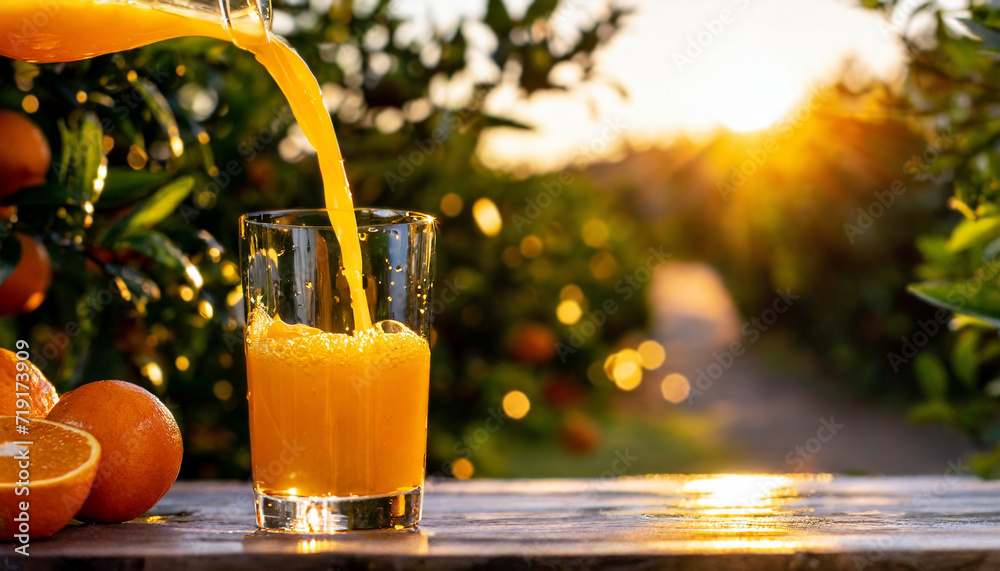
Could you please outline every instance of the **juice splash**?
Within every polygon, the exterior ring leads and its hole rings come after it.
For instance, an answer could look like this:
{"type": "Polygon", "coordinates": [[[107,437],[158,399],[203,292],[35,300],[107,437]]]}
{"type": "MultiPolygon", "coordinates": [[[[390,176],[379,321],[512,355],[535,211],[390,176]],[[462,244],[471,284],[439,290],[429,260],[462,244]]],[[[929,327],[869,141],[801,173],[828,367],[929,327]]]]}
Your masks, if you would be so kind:
{"type": "Polygon", "coordinates": [[[0,54],[20,60],[39,63],[75,61],[102,54],[129,49],[168,39],[189,36],[199,36],[235,41],[236,45],[251,52],[275,80],[287,99],[295,117],[309,141],[317,151],[331,223],[339,239],[354,317],[354,331],[371,328],[371,321],[363,285],[361,253],[351,194],[339,146],[330,116],[323,103],[319,84],[301,57],[280,38],[265,31],[259,20],[254,25],[251,16],[238,18],[242,25],[228,32],[221,23],[194,9],[185,12],[130,3],[100,2],[84,0],[54,0],[47,2],[32,0],[1,0],[0,5],[0,54]]]}
{"type": "Polygon", "coordinates": [[[409,491],[422,485],[426,444],[430,349],[426,340],[402,326],[387,332],[378,326],[350,335],[329,333],[304,325],[288,325],[261,312],[254,314],[247,331],[247,364],[249,385],[254,486],[261,493],[272,495],[319,496],[369,496],[409,491]]]}

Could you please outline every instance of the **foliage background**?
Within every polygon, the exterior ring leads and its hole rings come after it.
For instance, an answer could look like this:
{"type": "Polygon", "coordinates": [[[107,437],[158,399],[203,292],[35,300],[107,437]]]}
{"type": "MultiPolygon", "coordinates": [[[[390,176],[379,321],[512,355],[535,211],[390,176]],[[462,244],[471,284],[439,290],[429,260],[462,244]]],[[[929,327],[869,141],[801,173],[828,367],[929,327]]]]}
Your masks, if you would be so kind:
{"type": "MultiPolygon", "coordinates": [[[[477,160],[476,147],[486,129],[526,127],[483,112],[483,97],[500,81],[516,82],[523,94],[560,88],[549,73],[558,62],[571,62],[588,82],[608,82],[594,73],[593,52],[610,40],[630,16],[616,7],[572,38],[555,37],[547,24],[557,2],[535,0],[521,19],[512,19],[501,1],[491,0],[483,21],[407,42],[387,0],[370,9],[336,1],[327,12],[275,1],[297,24],[288,37],[324,84],[357,203],[428,211],[441,219],[437,288],[458,283],[465,289],[436,315],[428,473],[448,475],[456,458],[472,458],[477,475],[597,475],[620,446],[651,451],[650,471],[709,471],[731,452],[713,440],[703,419],[683,409],[664,417],[639,417],[603,373],[607,356],[652,335],[644,295],[623,299],[613,288],[624,273],[641,265],[650,248],[666,246],[676,260],[704,260],[720,271],[744,316],[770,303],[775,287],[813,292],[785,322],[771,353],[780,361],[792,354],[867,399],[913,407],[913,419],[953,422],[987,451],[976,463],[979,473],[995,475],[1000,459],[995,358],[1000,354],[993,324],[1000,318],[1000,294],[994,274],[960,308],[976,316],[953,320],[954,333],[937,338],[897,375],[885,357],[935,311],[904,292],[910,280],[937,280],[913,290],[940,303],[999,250],[996,204],[1000,119],[997,115],[997,12],[977,3],[969,24],[985,41],[971,39],[942,25],[944,14],[936,14],[935,42],[908,44],[913,61],[903,90],[873,82],[861,88],[835,84],[814,95],[820,102],[806,125],[790,130],[774,160],[724,201],[716,186],[765,135],[718,133],[708,145],[679,139],[666,148],[633,151],[622,163],[528,177],[491,172],[477,160]],[[555,343],[569,344],[575,329],[559,322],[554,313],[569,283],[579,286],[585,311],[613,298],[621,309],[562,362],[555,343]],[[905,174],[908,193],[851,247],[842,226],[905,174]],[[476,433],[510,390],[522,390],[532,402],[531,414],[480,443],[476,433]],[[504,224],[498,236],[484,234],[471,206],[485,197],[499,208],[504,224]],[[465,35],[474,24],[491,30],[496,47],[484,54],[465,35]],[[940,132],[957,138],[938,161],[919,161],[940,132]],[[529,204],[559,188],[558,206],[530,215],[529,204]],[[486,79],[472,70],[485,57],[500,73],[486,79]],[[447,86],[466,95],[450,100],[447,86]],[[607,231],[593,233],[594,219],[607,231]]],[[[249,459],[236,240],[238,215],[255,209],[321,205],[318,170],[288,114],[283,96],[251,55],[212,39],[185,38],[81,62],[39,66],[0,58],[0,108],[21,109],[36,97],[40,111],[32,114],[53,147],[54,165],[45,186],[24,190],[7,201],[18,213],[4,221],[0,260],[8,269],[17,259],[12,230],[41,237],[51,255],[57,278],[43,306],[30,314],[0,320],[0,345],[28,338],[37,362],[61,392],[92,380],[120,377],[150,388],[168,403],[183,428],[186,448],[181,477],[246,477],[249,459]],[[92,191],[106,169],[102,193],[92,191]]],[[[868,2],[873,9],[892,10],[892,3],[868,2]]]]}

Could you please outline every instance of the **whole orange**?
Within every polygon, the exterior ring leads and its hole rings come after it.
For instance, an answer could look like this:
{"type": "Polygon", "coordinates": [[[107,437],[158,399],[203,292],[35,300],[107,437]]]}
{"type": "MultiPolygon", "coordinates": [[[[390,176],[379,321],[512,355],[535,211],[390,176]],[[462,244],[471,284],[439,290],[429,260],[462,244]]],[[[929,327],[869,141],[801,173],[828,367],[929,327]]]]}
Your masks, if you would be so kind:
{"type": "Polygon", "coordinates": [[[152,394],[140,387],[123,381],[107,380],[87,384],[64,394],[49,414],[48,419],[80,428],[90,433],[100,442],[103,452],[96,479],[88,497],[76,517],[85,521],[115,523],[130,520],[143,514],[156,504],[169,490],[179,473],[183,451],[180,430],[169,410],[152,394]]]}
{"type": "Polygon", "coordinates": [[[0,415],[11,416],[15,415],[17,410],[24,408],[18,406],[18,399],[27,401],[29,411],[28,416],[34,418],[45,418],[59,399],[55,389],[38,368],[26,359],[19,359],[15,352],[0,348],[0,415]]]}
{"type": "Polygon", "coordinates": [[[508,354],[517,361],[541,365],[548,363],[556,354],[558,339],[550,327],[541,323],[529,322],[518,327],[509,338],[507,345],[508,354]]]}
{"type": "Polygon", "coordinates": [[[0,315],[15,315],[34,311],[44,300],[52,281],[52,266],[47,250],[41,242],[24,234],[18,234],[21,247],[21,257],[12,274],[0,284],[0,315]]]}
{"type": "Polygon", "coordinates": [[[51,161],[51,151],[47,140],[38,126],[22,113],[6,110],[0,110],[0,131],[3,135],[0,139],[0,202],[21,188],[43,184],[51,161]]]}
{"type": "Polygon", "coordinates": [[[16,535],[28,535],[31,539],[51,536],[73,518],[87,497],[95,477],[101,456],[101,447],[93,436],[79,429],[42,419],[34,419],[23,425],[29,433],[23,436],[17,432],[18,420],[12,416],[0,416],[0,541],[23,540],[16,535]],[[22,471],[27,472],[29,484],[25,485],[22,471]],[[27,446],[20,441],[31,441],[27,446]]]}

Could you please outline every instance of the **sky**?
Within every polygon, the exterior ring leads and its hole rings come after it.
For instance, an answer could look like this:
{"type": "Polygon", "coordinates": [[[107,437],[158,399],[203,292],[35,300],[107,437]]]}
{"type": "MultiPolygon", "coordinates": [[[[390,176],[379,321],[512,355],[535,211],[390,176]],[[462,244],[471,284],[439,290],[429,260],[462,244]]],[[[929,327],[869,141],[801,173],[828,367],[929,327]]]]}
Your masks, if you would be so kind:
{"type": "MultiPolygon", "coordinates": [[[[596,56],[597,74],[620,84],[629,95],[625,99],[607,82],[571,85],[568,92],[537,93],[529,98],[514,90],[500,89],[486,100],[488,110],[535,126],[534,132],[496,131],[484,139],[480,154],[487,166],[508,170],[544,171],[560,168],[575,157],[590,160],[616,155],[626,140],[638,147],[668,142],[680,134],[698,137],[721,127],[740,132],[764,128],[801,102],[816,85],[833,81],[851,58],[867,73],[892,81],[901,78],[904,59],[892,22],[847,0],[621,0],[618,4],[634,9],[618,35],[596,56]]],[[[461,0],[401,0],[396,10],[421,25],[452,26],[462,17],[482,17],[486,3],[461,0]]],[[[603,0],[563,0],[555,14],[556,25],[569,29],[607,10],[603,0]]],[[[507,0],[512,15],[520,14],[529,0],[507,0]]]]}

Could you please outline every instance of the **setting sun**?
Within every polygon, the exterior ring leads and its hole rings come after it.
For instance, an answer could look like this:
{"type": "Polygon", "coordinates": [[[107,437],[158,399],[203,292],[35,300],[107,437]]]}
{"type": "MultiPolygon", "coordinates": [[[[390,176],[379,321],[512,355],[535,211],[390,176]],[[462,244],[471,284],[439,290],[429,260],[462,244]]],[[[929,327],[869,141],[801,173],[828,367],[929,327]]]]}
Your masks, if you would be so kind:
{"type": "Polygon", "coordinates": [[[772,60],[762,59],[746,59],[731,63],[727,74],[730,78],[721,92],[709,102],[708,113],[714,115],[718,122],[730,130],[737,132],[751,132],[769,127],[789,111],[799,95],[799,89],[788,74],[772,60]]]}

